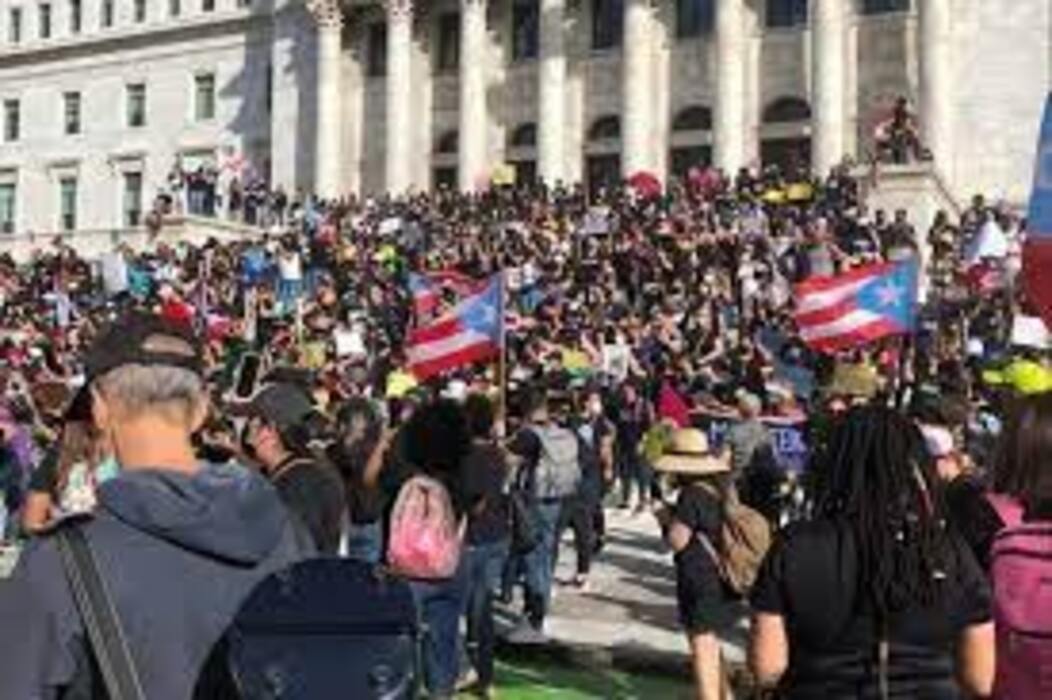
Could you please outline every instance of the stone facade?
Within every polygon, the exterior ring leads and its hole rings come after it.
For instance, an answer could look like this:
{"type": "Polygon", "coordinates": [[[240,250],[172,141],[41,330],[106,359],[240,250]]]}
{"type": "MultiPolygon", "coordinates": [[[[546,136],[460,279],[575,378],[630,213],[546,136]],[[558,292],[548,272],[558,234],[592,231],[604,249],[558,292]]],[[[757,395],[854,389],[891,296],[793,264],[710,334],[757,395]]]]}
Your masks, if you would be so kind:
{"type": "Polygon", "coordinates": [[[15,140],[0,138],[0,217],[5,186],[15,185],[15,233],[55,231],[61,222],[60,181],[77,179],[76,229],[111,230],[125,225],[125,173],[142,173],[144,208],[164,182],[175,157],[224,164],[246,161],[288,190],[327,195],[427,189],[443,178],[466,190],[481,185],[496,165],[509,161],[550,178],[578,181],[643,169],[662,175],[704,158],[731,169],[796,152],[823,168],[845,156],[862,157],[871,150],[873,129],[901,94],[920,107],[926,142],[937,145],[937,168],[955,197],[963,199],[980,190],[1021,203],[1026,197],[1041,104],[1052,83],[1052,10],[1046,0],[913,0],[911,11],[872,15],[862,12],[864,0],[810,0],[810,21],[779,29],[769,26],[766,0],[717,0],[706,26],[693,36],[679,36],[677,0],[623,0],[619,46],[594,49],[595,0],[540,0],[534,56],[514,59],[516,0],[251,0],[144,0],[145,21],[136,22],[137,0],[113,0],[114,25],[102,28],[105,0],[51,0],[51,36],[40,39],[38,0],[0,0],[0,103],[18,101],[20,132],[15,140]],[[127,124],[127,85],[146,85],[146,124],[137,128],[127,124]],[[195,76],[214,76],[215,116],[200,119],[195,76]],[[81,134],[65,135],[63,94],[81,93],[81,134]],[[21,41],[13,42],[12,9],[21,8],[21,41]],[[79,1],[81,30],[73,35],[70,11],[79,1]],[[460,59],[440,70],[444,56],[454,49],[460,59]]]}

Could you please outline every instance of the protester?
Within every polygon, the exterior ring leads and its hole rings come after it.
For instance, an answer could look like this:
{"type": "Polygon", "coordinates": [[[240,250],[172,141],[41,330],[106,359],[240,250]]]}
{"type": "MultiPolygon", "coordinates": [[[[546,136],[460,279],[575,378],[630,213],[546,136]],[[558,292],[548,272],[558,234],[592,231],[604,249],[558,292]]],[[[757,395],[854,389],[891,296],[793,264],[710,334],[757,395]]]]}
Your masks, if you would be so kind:
{"type": "Polygon", "coordinates": [[[306,395],[295,385],[278,383],[266,387],[251,401],[245,441],[253,459],[259,463],[265,475],[276,488],[284,503],[310,534],[318,551],[325,554],[334,554],[338,552],[346,515],[344,489],[334,468],[312,452],[309,420],[316,410],[306,395]]]}
{"type": "Polygon", "coordinates": [[[672,475],[679,482],[680,490],[676,504],[668,511],[657,512],[668,542],[675,554],[678,612],[690,646],[697,700],[722,700],[726,695],[726,680],[717,632],[725,628],[729,616],[727,610],[729,599],[722,580],[718,549],[724,524],[724,505],[728,489],[733,488],[730,466],[726,456],[718,457],[711,452],[705,434],[689,427],[675,432],[665,454],[654,464],[659,473],[672,475]]]}
{"type": "MultiPolygon", "coordinates": [[[[100,486],[95,516],[82,523],[62,526],[79,528],[87,538],[115,604],[139,678],[152,698],[191,698],[198,673],[210,651],[248,592],[262,577],[304,556],[292,522],[273,491],[262,478],[237,467],[202,464],[195,457],[191,436],[204,420],[207,405],[200,349],[186,331],[153,317],[129,316],[101,333],[86,360],[96,424],[110,442],[122,472],[100,486]]],[[[95,695],[101,687],[86,641],[82,611],[77,610],[54,535],[35,540],[23,554],[0,599],[4,655],[0,659],[0,696],[13,698],[95,695]]]]}
{"type": "Polygon", "coordinates": [[[501,582],[501,576],[509,551],[510,515],[507,491],[511,475],[506,457],[494,441],[494,406],[484,395],[474,394],[467,398],[464,409],[472,440],[471,449],[464,460],[462,480],[468,515],[466,559],[467,577],[466,607],[468,656],[477,676],[474,691],[479,697],[490,698],[494,683],[494,659],[496,640],[493,601],[501,582]]]}
{"type": "Polygon", "coordinates": [[[918,429],[902,416],[882,407],[854,408],[835,429],[815,478],[815,519],[786,529],[770,553],[751,596],[753,615],[749,660],[760,684],[775,687],[786,697],[900,696],[956,699],[959,689],[982,698],[993,690],[994,640],[989,586],[966,544],[945,523],[934,467],[918,429]]]}
{"type": "Polygon", "coordinates": [[[547,395],[538,393],[530,397],[525,409],[526,423],[508,446],[508,450],[516,459],[518,484],[529,497],[529,506],[539,527],[538,543],[523,559],[526,580],[523,622],[509,637],[522,642],[535,642],[543,639],[544,622],[550,602],[558,541],[556,537],[564,502],[579,491],[581,477],[577,439],[573,433],[557,423],[549,410],[547,395]]]}

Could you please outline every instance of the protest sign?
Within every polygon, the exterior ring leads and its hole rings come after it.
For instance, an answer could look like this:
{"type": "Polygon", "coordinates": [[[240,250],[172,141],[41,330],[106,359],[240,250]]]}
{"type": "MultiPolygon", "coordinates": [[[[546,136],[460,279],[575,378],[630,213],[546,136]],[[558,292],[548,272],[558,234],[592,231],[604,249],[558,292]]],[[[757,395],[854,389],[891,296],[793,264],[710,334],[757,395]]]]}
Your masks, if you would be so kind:
{"type": "MultiPolygon", "coordinates": [[[[805,470],[810,456],[810,452],[805,440],[806,420],[791,422],[775,418],[760,418],[770,431],[775,457],[780,467],[788,473],[799,474],[805,470]]],[[[711,449],[718,451],[724,447],[729,432],[740,420],[734,415],[696,411],[692,415],[694,426],[706,432],[711,449]]]]}
{"type": "Polygon", "coordinates": [[[1052,347],[1052,336],[1044,322],[1040,317],[1019,314],[1013,320],[1011,338],[1012,344],[1016,346],[1040,349],[1047,349],[1052,347]]]}

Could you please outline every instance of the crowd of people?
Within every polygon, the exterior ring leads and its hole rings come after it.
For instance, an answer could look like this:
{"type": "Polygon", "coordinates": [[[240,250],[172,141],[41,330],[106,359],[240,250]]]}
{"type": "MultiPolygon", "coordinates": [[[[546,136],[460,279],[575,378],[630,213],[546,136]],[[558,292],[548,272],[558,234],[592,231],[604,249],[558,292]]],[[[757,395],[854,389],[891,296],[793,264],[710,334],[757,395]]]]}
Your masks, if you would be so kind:
{"type": "MultiPolygon", "coordinates": [[[[1022,222],[1007,208],[976,198],[958,221],[911,222],[905,212],[868,211],[845,168],[809,182],[788,182],[775,169],[734,175],[698,169],[656,193],[625,183],[591,196],[578,186],[508,185],[470,196],[448,191],[402,197],[280,203],[281,218],[256,238],[196,247],[158,234],[150,251],[118,250],[92,261],[62,243],[23,265],[0,259],[4,534],[30,540],[0,597],[13,652],[0,659],[3,697],[49,697],[95,678],[54,532],[74,513],[95,512],[86,529],[124,620],[129,646],[150,698],[188,698],[212,647],[254,584],[292,562],[319,553],[415,572],[401,536],[414,499],[446,495],[462,548],[447,575],[412,579],[413,597],[427,626],[422,673],[431,698],[451,698],[460,681],[460,619],[477,692],[488,698],[494,686],[494,604],[521,600],[521,623],[508,637],[514,643],[542,643],[562,534],[573,530],[577,575],[569,584],[588,591],[591,560],[603,554],[605,503],[656,515],[675,557],[679,614],[690,639],[698,698],[724,697],[717,632],[732,601],[748,597],[753,613],[750,663],[757,681],[793,697],[983,697],[994,690],[994,606],[1016,570],[996,555],[1005,531],[1047,517],[1043,444],[1052,415],[1045,397],[1014,400],[1044,370],[1033,351],[1012,347],[1011,323],[1022,302],[1014,281],[1022,222]],[[793,284],[871,263],[926,259],[923,301],[915,331],[832,355],[809,348],[793,319],[793,284]],[[422,381],[406,368],[409,337],[460,302],[465,289],[442,280],[483,280],[500,272],[507,291],[502,361],[477,362],[422,381]],[[778,535],[746,585],[730,574],[721,549],[731,511],[758,514],[778,535]],[[994,257],[970,253],[992,225],[1009,244],[994,257]],[[433,278],[438,302],[425,308],[414,298],[410,277],[433,278]],[[1028,367],[1026,387],[1013,379],[1012,367],[1028,367]]],[[[1046,685],[1016,653],[995,664],[1001,698],[1046,685]]],[[[998,618],[997,652],[1027,626],[1002,628],[998,618]]]]}

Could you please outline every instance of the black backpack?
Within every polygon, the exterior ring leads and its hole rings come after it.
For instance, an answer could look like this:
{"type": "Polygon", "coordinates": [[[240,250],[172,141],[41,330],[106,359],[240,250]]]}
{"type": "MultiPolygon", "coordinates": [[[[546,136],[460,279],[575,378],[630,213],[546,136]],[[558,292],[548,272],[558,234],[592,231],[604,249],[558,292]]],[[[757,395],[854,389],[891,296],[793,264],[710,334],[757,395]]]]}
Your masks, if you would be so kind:
{"type": "Polygon", "coordinates": [[[421,627],[410,587],[406,581],[388,576],[375,566],[349,560],[324,558],[301,562],[268,577],[254,589],[215,648],[197,685],[194,700],[321,700],[353,698],[364,700],[406,700],[417,697],[419,689],[421,627]]]}

